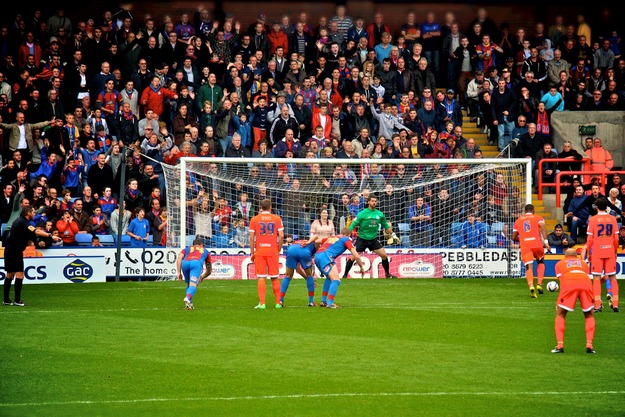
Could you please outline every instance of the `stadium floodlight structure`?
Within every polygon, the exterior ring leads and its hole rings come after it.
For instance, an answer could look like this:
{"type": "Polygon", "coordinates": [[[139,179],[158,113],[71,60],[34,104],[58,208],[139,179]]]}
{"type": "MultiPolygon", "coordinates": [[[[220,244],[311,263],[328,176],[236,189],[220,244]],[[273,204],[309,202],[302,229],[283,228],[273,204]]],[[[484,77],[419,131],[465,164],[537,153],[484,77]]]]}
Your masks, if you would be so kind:
{"type": "MultiPolygon", "coordinates": [[[[400,241],[393,242],[380,232],[388,253],[414,254],[457,251],[503,250],[517,252],[507,239],[512,233],[512,224],[524,205],[531,202],[532,171],[530,159],[345,159],[323,158],[308,159],[262,158],[218,158],[184,157],[177,166],[164,165],[168,214],[167,245],[171,247],[185,247],[199,234],[213,252],[226,258],[249,254],[249,247],[235,237],[239,218],[245,226],[258,211],[262,198],[271,198],[274,212],[282,216],[287,236],[294,239],[310,237],[311,231],[326,232],[332,224],[337,235],[343,226],[349,226],[371,195],[378,196],[378,207],[385,215],[400,241]],[[462,226],[471,211],[483,225],[476,237],[467,232],[462,226]],[[319,221],[322,210],[327,210],[328,221],[319,221]]],[[[518,256],[504,256],[508,275],[514,275],[520,268],[512,263],[520,263],[518,256]]],[[[472,276],[460,272],[449,276],[472,276]]],[[[472,262],[475,256],[466,256],[466,262],[472,262]]]]}

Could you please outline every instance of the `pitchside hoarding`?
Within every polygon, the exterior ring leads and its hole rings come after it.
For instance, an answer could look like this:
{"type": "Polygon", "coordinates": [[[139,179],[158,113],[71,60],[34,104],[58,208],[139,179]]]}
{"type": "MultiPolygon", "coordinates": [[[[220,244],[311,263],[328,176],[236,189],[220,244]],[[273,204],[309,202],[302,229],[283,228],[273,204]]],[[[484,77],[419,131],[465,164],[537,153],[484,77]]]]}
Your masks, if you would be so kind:
{"type": "MultiPolygon", "coordinates": [[[[69,283],[106,282],[105,267],[105,259],[103,256],[92,256],[83,255],[79,256],[48,256],[36,258],[24,258],[24,284],[69,283]]],[[[0,259],[0,282],[2,282],[6,276],[6,272],[4,268],[4,259],[0,259]]],[[[95,255],[95,251],[90,254],[95,255]]]]}

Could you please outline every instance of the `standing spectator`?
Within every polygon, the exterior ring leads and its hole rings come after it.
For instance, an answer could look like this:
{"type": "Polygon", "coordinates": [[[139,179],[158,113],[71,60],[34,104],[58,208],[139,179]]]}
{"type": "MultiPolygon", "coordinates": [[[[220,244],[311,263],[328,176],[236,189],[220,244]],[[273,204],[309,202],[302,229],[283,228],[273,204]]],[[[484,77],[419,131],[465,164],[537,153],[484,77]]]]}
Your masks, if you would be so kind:
{"type": "Polygon", "coordinates": [[[431,225],[432,215],[430,204],[425,203],[423,196],[418,196],[415,201],[415,204],[409,207],[408,216],[411,225],[410,229],[411,231],[410,235],[411,245],[419,247],[429,247],[431,243],[432,223],[431,225]]]}
{"type": "Polygon", "coordinates": [[[20,151],[23,161],[30,161],[35,144],[33,139],[35,130],[44,128],[50,125],[53,125],[53,121],[48,121],[37,123],[26,123],[24,112],[17,112],[15,118],[15,123],[0,123],[0,126],[3,130],[4,142],[9,143],[4,156],[5,160],[11,159],[11,157],[15,151],[20,151]]]}
{"type": "MultiPolygon", "coordinates": [[[[531,72],[533,75],[532,81],[535,85],[537,95],[542,96],[546,89],[548,83],[547,64],[538,57],[539,50],[535,47],[530,48],[530,57],[525,60],[521,68],[520,76],[525,77],[527,72],[531,72]]],[[[531,87],[529,92],[532,92],[531,87]]]]}
{"type": "Polygon", "coordinates": [[[470,212],[467,217],[467,220],[462,224],[460,229],[461,241],[461,248],[465,249],[468,248],[482,248],[486,247],[486,230],[483,223],[477,220],[473,212],[470,212]]]}
{"type": "Polygon", "coordinates": [[[145,209],[141,207],[135,208],[135,218],[131,220],[126,233],[131,239],[130,243],[132,247],[146,247],[149,239],[151,228],[148,222],[145,218],[145,209]]]}
{"type": "Polygon", "coordinates": [[[503,49],[499,46],[491,42],[491,35],[487,33],[482,36],[482,42],[476,46],[477,62],[477,68],[484,71],[492,67],[496,67],[500,65],[498,61],[498,53],[503,54],[503,49]]]}
{"type": "Polygon", "coordinates": [[[165,99],[169,99],[178,100],[178,94],[162,86],[159,76],[153,76],[150,85],[142,92],[140,102],[143,108],[143,111],[147,114],[148,110],[152,110],[157,118],[164,114],[164,103],[165,99]]]}
{"type": "Polygon", "coordinates": [[[384,23],[383,16],[381,12],[376,12],[373,18],[373,22],[367,25],[366,32],[368,36],[368,45],[371,50],[377,45],[381,43],[383,33],[391,33],[390,27],[384,23]]]}
{"type": "Polygon", "coordinates": [[[602,142],[600,138],[594,138],[592,147],[586,150],[586,155],[590,158],[591,168],[592,171],[602,172],[606,172],[612,170],[614,166],[614,161],[609,151],[602,146],[602,142]]]}
{"type": "Polygon", "coordinates": [[[64,211],[61,218],[56,223],[56,228],[59,232],[64,246],[73,246],[77,245],[75,236],[80,232],[79,228],[77,224],[74,220],[70,212],[71,211],[64,211]]]}
{"type": "Polygon", "coordinates": [[[492,102],[491,106],[492,110],[493,125],[497,127],[498,135],[498,148],[500,151],[505,148],[512,139],[511,135],[515,126],[515,122],[517,114],[516,105],[517,100],[514,93],[511,89],[507,88],[505,79],[501,78],[497,81],[498,87],[492,94],[491,98],[492,102]]]}

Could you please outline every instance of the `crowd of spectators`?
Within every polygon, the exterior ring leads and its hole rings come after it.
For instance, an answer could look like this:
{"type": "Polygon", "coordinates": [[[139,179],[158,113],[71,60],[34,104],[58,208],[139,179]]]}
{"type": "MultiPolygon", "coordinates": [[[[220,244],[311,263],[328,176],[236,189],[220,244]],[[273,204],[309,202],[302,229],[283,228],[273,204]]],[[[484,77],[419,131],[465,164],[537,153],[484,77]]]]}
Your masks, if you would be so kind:
{"type": "MultiPolygon", "coordinates": [[[[71,20],[59,6],[52,16],[18,14],[0,29],[0,150],[2,155],[0,217],[5,236],[21,205],[31,204],[38,210],[35,225],[60,234],[64,245],[76,244],[76,234],[115,234],[120,220],[133,245],[160,244],[167,240],[166,191],[162,163],[177,164],[181,156],[263,158],[399,159],[397,167],[386,167],[368,162],[358,172],[292,173],[287,161],[288,187],[324,186],[335,175],[353,175],[361,197],[363,189],[383,190],[399,172],[402,158],[480,158],[484,155],[474,139],[463,136],[463,113],[489,132],[489,142],[501,150],[514,143],[513,155],[537,160],[559,155],[551,146],[550,115],[555,111],[622,110],[625,97],[625,58],[620,57],[621,39],[611,26],[592,29],[581,14],[574,23],[557,16],[548,26],[539,21],[533,28],[510,28],[506,22],[494,23],[483,6],[468,27],[461,28],[453,13],[408,13],[400,30],[394,34],[384,20],[383,9],[370,20],[348,14],[346,6],[338,5],[334,16],[313,21],[306,13],[270,17],[262,13],[246,28],[232,15],[213,21],[208,9],[156,19],[147,11],[141,19],[124,10],[71,20]],[[304,182],[306,175],[318,182],[304,182]]],[[[437,215],[435,202],[422,195],[431,212],[425,215],[412,196],[406,198],[404,210],[412,227],[413,244],[433,235],[421,223],[437,215]]],[[[242,247],[248,213],[223,224],[220,216],[215,234],[224,234],[223,244],[242,247]]],[[[194,215],[219,213],[224,195],[194,199],[194,215]]],[[[502,207],[502,196],[482,193],[475,210],[491,204],[502,207]]],[[[307,210],[323,222],[323,204],[312,204],[307,210]]],[[[551,176],[560,168],[545,163],[542,175],[551,176]]],[[[432,191],[435,195],[458,192],[449,185],[432,191]]],[[[252,201],[262,190],[245,190],[252,201]]],[[[474,219],[485,219],[492,214],[474,213],[474,219]]],[[[240,194],[224,206],[240,204],[240,194]]],[[[38,242],[37,247],[49,247],[52,242],[38,242]]],[[[414,182],[419,169],[408,176],[414,182]]],[[[458,213],[471,211],[457,206],[458,213]]]]}

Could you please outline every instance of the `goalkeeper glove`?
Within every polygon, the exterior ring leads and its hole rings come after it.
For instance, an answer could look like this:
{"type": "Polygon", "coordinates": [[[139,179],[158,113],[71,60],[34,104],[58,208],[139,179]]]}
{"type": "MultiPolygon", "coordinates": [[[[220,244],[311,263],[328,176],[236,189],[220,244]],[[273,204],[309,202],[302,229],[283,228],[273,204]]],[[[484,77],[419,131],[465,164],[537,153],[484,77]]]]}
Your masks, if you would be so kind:
{"type": "Polygon", "coordinates": [[[392,235],[388,238],[387,243],[388,245],[399,244],[400,242],[400,240],[396,233],[392,233],[392,235]]]}

